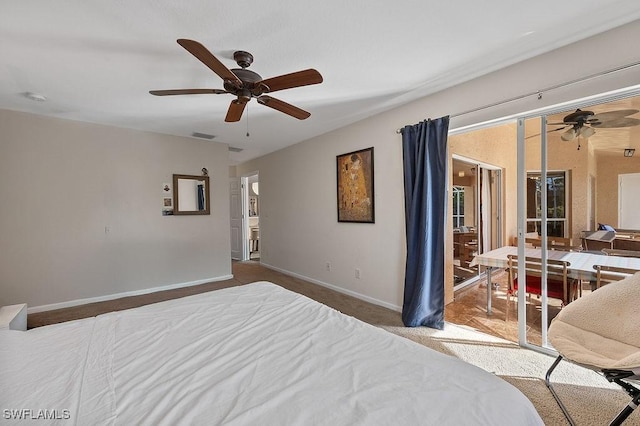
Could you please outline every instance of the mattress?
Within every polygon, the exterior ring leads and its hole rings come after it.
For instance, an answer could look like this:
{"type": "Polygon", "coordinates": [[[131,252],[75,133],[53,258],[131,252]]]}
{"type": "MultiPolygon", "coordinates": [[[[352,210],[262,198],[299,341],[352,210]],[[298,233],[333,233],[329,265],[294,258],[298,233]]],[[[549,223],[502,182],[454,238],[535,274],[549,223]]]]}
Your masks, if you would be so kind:
{"type": "Polygon", "coordinates": [[[32,423],[42,425],[42,415],[52,424],[104,425],[174,425],[178,424],[233,425],[368,425],[373,424],[538,425],[543,423],[529,400],[509,383],[481,369],[365,323],[271,283],[259,282],[26,331],[0,331],[0,407],[4,422],[24,425],[30,422],[16,418],[38,418],[32,423]]]}

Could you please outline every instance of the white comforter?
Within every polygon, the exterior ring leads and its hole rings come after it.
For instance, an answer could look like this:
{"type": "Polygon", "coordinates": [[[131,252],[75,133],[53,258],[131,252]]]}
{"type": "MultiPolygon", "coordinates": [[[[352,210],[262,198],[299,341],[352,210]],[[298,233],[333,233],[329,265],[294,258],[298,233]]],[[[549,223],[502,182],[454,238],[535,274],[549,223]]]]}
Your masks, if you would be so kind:
{"type": "Polygon", "coordinates": [[[223,424],[234,425],[419,425],[512,425],[543,424],[531,403],[514,387],[483,370],[347,316],[314,301],[265,281],[56,325],[33,329],[26,332],[0,331],[0,406],[2,421],[8,422],[21,412],[23,417],[54,416],[57,420],[33,420],[34,425],[52,423],[86,425],[110,424],[131,425],[223,424]]]}

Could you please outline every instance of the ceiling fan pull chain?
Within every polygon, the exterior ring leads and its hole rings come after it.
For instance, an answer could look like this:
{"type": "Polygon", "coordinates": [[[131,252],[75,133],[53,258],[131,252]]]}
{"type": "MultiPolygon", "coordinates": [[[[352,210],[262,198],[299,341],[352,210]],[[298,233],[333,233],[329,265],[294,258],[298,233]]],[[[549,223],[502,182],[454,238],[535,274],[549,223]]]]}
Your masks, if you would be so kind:
{"type": "Polygon", "coordinates": [[[246,137],[248,137],[250,136],[249,129],[249,107],[247,104],[246,113],[246,122],[247,128],[246,137]]]}

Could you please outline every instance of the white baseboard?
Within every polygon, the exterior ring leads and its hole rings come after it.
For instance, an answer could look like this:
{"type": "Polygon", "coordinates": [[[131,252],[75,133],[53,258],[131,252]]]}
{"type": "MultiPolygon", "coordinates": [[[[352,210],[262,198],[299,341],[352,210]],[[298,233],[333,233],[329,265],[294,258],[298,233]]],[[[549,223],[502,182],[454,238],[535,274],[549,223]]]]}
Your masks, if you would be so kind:
{"type": "Polygon", "coordinates": [[[261,262],[261,265],[265,267],[282,273],[297,278],[325,287],[340,293],[348,295],[367,302],[393,310],[398,312],[402,312],[402,307],[368,296],[349,290],[315,279],[299,274],[280,268],[261,262]]]}
{"type": "Polygon", "coordinates": [[[27,313],[29,314],[64,308],[86,304],[116,299],[124,297],[134,296],[187,287],[213,282],[228,280],[233,278],[232,274],[223,276],[198,280],[189,282],[173,284],[164,286],[144,289],[120,293],[75,300],[51,304],[32,307],[27,308],[27,313]]]}

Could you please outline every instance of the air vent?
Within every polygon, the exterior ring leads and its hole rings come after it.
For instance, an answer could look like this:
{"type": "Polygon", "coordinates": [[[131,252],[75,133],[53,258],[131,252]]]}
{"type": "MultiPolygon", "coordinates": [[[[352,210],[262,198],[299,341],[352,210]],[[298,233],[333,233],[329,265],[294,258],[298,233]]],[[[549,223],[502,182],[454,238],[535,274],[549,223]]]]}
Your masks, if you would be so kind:
{"type": "Polygon", "coordinates": [[[210,140],[216,137],[213,135],[197,132],[193,132],[192,135],[193,137],[205,139],[210,140]]]}
{"type": "Polygon", "coordinates": [[[232,152],[240,152],[244,150],[242,148],[238,148],[229,146],[228,150],[232,152]]]}

